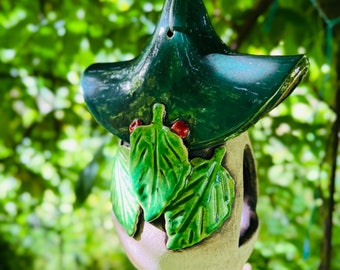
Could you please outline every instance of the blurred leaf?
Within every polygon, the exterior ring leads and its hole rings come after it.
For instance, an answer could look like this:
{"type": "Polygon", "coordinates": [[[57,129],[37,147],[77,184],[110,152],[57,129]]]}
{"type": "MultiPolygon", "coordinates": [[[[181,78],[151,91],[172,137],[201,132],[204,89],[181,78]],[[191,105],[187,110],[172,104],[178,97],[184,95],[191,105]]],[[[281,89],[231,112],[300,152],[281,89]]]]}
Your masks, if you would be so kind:
{"type": "Polygon", "coordinates": [[[103,152],[104,146],[103,144],[97,151],[90,163],[82,170],[77,181],[75,189],[76,198],[75,205],[76,207],[80,207],[85,201],[91,192],[93,187],[95,183],[95,181],[98,176],[98,172],[100,165],[101,161],[102,163],[104,158],[103,152]]]}

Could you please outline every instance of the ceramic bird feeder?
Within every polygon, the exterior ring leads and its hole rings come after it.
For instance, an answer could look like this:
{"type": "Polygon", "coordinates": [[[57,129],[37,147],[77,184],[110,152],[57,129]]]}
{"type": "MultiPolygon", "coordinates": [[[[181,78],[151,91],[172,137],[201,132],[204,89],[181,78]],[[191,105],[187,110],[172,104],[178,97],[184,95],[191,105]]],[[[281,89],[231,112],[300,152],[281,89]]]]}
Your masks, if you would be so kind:
{"type": "Polygon", "coordinates": [[[110,132],[121,139],[114,163],[112,187],[112,203],[115,227],[128,256],[138,269],[240,269],[251,254],[258,230],[258,222],[256,214],[257,182],[253,154],[246,130],[287,97],[301,80],[307,70],[308,62],[306,56],[261,56],[240,54],[232,50],[222,42],[213,29],[202,0],[166,0],[160,19],[152,37],[142,53],[131,61],[93,64],[84,73],[82,83],[86,103],[95,119],[110,132]]]}

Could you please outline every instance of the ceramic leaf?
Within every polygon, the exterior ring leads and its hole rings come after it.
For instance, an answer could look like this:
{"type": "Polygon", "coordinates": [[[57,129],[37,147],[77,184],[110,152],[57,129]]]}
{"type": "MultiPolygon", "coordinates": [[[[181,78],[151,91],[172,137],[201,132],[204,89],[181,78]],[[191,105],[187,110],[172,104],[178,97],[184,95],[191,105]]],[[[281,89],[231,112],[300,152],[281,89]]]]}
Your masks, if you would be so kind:
{"type": "Polygon", "coordinates": [[[134,235],[137,229],[138,218],[140,213],[140,207],[138,203],[137,197],[133,191],[129,168],[130,150],[122,146],[119,146],[114,160],[113,175],[113,179],[111,189],[111,198],[113,210],[115,214],[117,219],[120,223],[125,229],[129,236],[134,235]]]}
{"type": "Polygon", "coordinates": [[[165,110],[164,105],[159,104],[155,104],[154,109],[153,121],[150,125],[137,127],[133,132],[130,139],[131,145],[130,168],[133,185],[134,190],[144,211],[144,217],[146,221],[151,221],[159,217],[172,200],[176,197],[178,193],[184,186],[187,177],[191,171],[191,166],[188,160],[188,153],[186,148],[183,143],[181,138],[162,123],[165,110]]]}
{"type": "Polygon", "coordinates": [[[171,208],[169,208],[165,214],[166,226],[166,230],[169,237],[167,244],[169,249],[179,249],[191,246],[201,241],[209,236],[221,226],[230,215],[232,206],[234,199],[234,181],[228,171],[222,165],[222,160],[225,154],[225,147],[220,147],[215,153],[211,160],[207,160],[200,158],[196,158],[192,160],[193,171],[187,185],[179,196],[178,200],[172,203],[171,208]]]}

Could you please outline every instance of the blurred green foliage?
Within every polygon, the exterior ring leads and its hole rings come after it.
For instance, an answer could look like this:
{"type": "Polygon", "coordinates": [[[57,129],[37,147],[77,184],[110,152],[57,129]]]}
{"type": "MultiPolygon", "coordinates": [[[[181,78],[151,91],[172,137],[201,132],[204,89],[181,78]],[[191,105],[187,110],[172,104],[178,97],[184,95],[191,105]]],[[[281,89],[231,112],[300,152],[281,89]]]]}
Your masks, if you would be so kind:
{"type": "MultiPolygon", "coordinates": [[[[1,0],[0,5],[0,117],[2,125],[0,138],[0,269],[133,269],[122,251],[111,221],[110,188],[111,167],[117,141],[95,122],[86,109],[79,84],[82,72],[90,63],[126,60],[139,54],[153,31],[163,4],[161,0],[43,1],[21,0],[17,1],[1,0]]],[[[331,128],[336,116],[334,110],[337,85],[340,75],[336,73],[336,57],[340,57],[340,36],[337,24],[328,32],[327,23],[310,0],[275,0],[257,20],[240,48],[240,52],[256,54],[289,54],[306,53],[310,60],[310,72],[306,79],[286,101],[255,125],[250,131],[257,162],[260,190],[258,208],[261,224],[260,236],[250,261],[254,269],[317,269],[320,262],[324,208],[327,202],[331,160],[329,156],[331,128]]],[[[218,33],[227,44],[233,44],[240,30],[259,1],[251,0],[234,1],[222,0],[205,0],[212,22],[218,33]]],[[[340,226],[339,192],[335,196],[332,269],[340,269],[340,226]]],[[[339,2],[334,1],[329,19],[336,19],[340,12],[339,2]]],[[[339,167],[337,167],[336,189],[340,190],[339,167]]],[[[320,7],[327,6],[327,1],[323,0],[320,7]]]]}

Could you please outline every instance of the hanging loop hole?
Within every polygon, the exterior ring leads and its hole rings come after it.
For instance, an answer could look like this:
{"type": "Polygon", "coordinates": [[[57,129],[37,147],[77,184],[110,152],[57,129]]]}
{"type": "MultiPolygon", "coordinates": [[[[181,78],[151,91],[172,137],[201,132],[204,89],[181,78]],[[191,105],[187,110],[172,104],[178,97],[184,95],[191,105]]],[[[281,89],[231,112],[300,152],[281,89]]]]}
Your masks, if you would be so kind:
{"type": "Polygon", "coordinates": [[[167,31],[166,36],[167,34],[167,37],[171,39],[174,35],[175,34],[173,30],[169,28],[167,31]]]}

